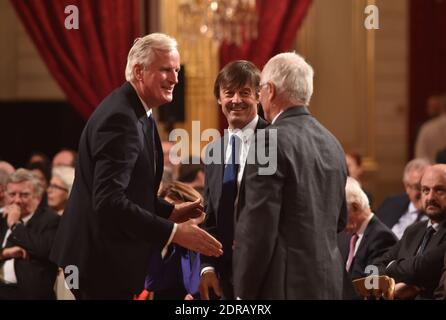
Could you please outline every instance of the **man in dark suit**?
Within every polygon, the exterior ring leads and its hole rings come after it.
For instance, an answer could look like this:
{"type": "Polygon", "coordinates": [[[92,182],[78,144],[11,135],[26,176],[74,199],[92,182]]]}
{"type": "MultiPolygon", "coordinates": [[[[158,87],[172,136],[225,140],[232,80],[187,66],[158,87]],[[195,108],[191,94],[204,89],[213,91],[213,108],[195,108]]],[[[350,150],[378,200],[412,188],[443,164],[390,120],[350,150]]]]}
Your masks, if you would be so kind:
{"type": "Polygon", "coordinates": [[[385,255],[374,262],[378,267],[380,274],[385,274],[396,279],[395,297],[403,299],[412,298],[418,295],[422,298],[433,298],[433,292],[440,280],[443,259],[446,246],[446,165],[434,165],[426,169],[421,180],[421,189],[423,210],[430,220],[416,223],[407,228],[401,240],[390,249],[385,255]]]}
{"type": "Polygon", "coordinates": [[[260,76],[260,72],[254,64],[247,61],[239,60],[228,64],[219,72],[214,85],[214,94],[228,122],[228,130],[225,130],[225,137],[214,142],[207,148],[207,154],[205,170],[205,210],[207,214],[206,229],[223,243],[224,256],[217,258],[202,258],[200,285],[200,291],[202,299],[209,299],[209,294],[219,296],[223,294],[223,299],[234,299],[232,276],[232,253],[234,225],[238,213],[244,202],[244,183],[243,174],[247,156],[251,144],[255,144],[255,130],[266,127],[267,123],[257,115],[260,76]],[[233,147],[238,147],[235,157],[235,169],[231,180],[227,173],[233,169],[231,159],[233,147]]]}
{"type": "Polygon", "coordinates": [[[174,206],[156,197],[163,172],[163,154],[160,140],[151,109],[172,101],[173,87],[177,84],[180,61],[176,41],[167,35],[155,33],[136,40],[128,55],[126,74],[127,82],[104,99],[89,120],[80,138],[74,185],[63,215],[51,256],[61,266],[74,265],[79,270],[79,290],[73,287],[73,292],[78,299],[128,299],[142,291],[151,253],[155,250],[164,252],[170,242],[207,255],[221,255],[221,244],[195,224],[205,218],[199,200],[174,206]],[[187,219],[201,215],[201,219],[194,221],[187,219]]]}
{"type": "Polygon", "coordinates": [[[337,243],[337,232],[344,229],[346,221],[345,185],[347,173],[344,152],[335,137],[314,118],[310,114],[307,108],[312,94],[313,82],[313,69],[296,53],[282,53],[272,58],[265,66],[261,74],[260,101],[266,118],[271,124],[266,130],[267,139],[257,142],[256,153],[259,159],[253,164],[248,163],[245,168],[245,204],[241,211],[236,225],[233,268],[235,296],[242,299],[342,299],[343,270],[342,259],[337,243]],[[265,155],[269,155],[267,161],[262,161],[265,155]]]}
{"type": "Polygon", "coordinates": [[[421,177],[424,171],[429,164],[428,160],[422,159],[412,159],[405,167],[403,177],[403,182],[405,189],[405,193],[396,195],[386,198],[381,206],[377,209],[377,215],[385,225],[391,229],[399,240],[401,238],[406,228],[415,222],[426,219],[421,210],[422,206],[421,202],[420,183],[421,177]]]}
{"type": "Polygon", "coordinates": [[[4,209],[4,213],[0,218],[0,300],[15,299],[55,299],[55,294],[53,289],[58,269],[56,265],[49,261],[49,255],[59,222],[59,215],[47,207],[38,206],[42,197],[43,189],[39,182],[29,170],[19,169],[8,178],[6,190],[6,205],[4,209]]]}
{"type": "Polygon", "coordinates": [[[365,271],[367,266],[371,265],[376,258],[381,256],[398,241],[390,229],[383,224],[371,211],[368,198],[358,182],[354,179],[348,176],[346,187],[346,195],[348,211],[348,221],[345,232],[341,233],[338,239],[340,249],[346,269],[346,289],[344,293],[344,299],[351,299],[360,298],[354,293],[351,281],[355,279],[364,277],[368,275],[365,271]]]}

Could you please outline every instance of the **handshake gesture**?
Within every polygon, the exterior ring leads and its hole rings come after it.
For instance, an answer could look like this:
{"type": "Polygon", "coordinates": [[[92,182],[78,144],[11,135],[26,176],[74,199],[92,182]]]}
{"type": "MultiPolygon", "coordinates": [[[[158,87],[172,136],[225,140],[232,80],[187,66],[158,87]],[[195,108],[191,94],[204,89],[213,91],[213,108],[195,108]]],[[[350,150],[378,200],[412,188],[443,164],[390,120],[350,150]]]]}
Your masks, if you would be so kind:
{"type": "Polygon", "coordinates": [[[173,222],[177,223],[177,228],[173,238],[172,242],[177,244],[183,247],[207,256],[219,257],[223,254],[222,245],[219,241],[198,226],[200,224],[205,220],[205,214],[202,207],[200,198],[193,202],[186,202],[176,205],[169,218],[173,222]]]}

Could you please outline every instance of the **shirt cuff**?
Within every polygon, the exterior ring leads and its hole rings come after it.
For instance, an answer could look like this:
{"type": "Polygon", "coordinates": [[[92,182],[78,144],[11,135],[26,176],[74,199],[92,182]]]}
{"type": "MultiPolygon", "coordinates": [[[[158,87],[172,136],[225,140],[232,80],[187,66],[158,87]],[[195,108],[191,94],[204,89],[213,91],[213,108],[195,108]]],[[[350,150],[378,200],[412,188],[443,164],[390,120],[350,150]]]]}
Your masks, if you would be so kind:
{"type": "Polygon", "coordinates": [[[167,253],[169,245],[170,245],[172,241],[174,236],[177,229],[177,225],[175,222],[170,236],[168,240],[168,241],[164,247],[161,252],[161,257],[164,258],[167,253]]]}
{"type": "Polygon", "coordinates": [[[396,261],[394,260],[393,260],[386,266],[386,270],[396,261]]]}
{"type": "Polygon", "coordinates": [[[208,267],[204,267],[201,271],[200,274],[200,278],[204,273],[210,272],[214,272],[215,274],[215,268],[210,266],[206,266],[208,267]]]}

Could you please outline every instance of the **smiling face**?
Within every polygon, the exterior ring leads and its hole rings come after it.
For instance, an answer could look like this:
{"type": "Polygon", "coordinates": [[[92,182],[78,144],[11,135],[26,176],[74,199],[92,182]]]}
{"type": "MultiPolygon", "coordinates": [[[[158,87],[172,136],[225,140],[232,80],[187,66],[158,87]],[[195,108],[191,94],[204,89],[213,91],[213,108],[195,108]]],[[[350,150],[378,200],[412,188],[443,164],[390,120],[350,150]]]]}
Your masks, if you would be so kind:
{"type": "Polygon", "coordinates": [[[147,103],[149,108],[156,107],[171,102],[173,98],[173,90],[178,81],[178,75],[180,68],[180,57],[177,50],[167,51],[154,50],[152,63],[145,68],[139,65],[135,67],[137,87],[139,88],[138,93],[143,100],[147,103]]]}
{"type": "Polygon", "coordinates": [[[257,113],[257,108],[258,102],[256,89],[252,86],[246,84],[238,88],[230,88],[220,87],[218,102],[222,109],[222,111],[228,122],[230,129],[241,129],[254,119],[257,113]]]}

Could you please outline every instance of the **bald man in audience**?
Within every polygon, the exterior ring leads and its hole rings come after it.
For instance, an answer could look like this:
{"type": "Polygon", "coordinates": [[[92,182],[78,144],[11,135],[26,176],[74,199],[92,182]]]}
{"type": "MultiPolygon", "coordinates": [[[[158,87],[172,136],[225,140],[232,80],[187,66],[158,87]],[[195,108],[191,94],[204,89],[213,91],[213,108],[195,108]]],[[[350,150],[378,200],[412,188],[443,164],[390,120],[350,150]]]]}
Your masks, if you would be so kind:
{"type": "Polygon", "coordinates": [[[373,263],[378,266],[381,274],[385,274],[395,279],[396,283],[395,292],[396,297],[402,299],[422,298],[427,299],[433,298],[433,293],[439,282],[441,274],[443,258],[446,250],[446,165],[441,164],[428,167],[422,177],[421,182],[421,190],[423,210],[429,219],[415,223],[408,227],[400,241],[384,255],[373,263]]]}
{"type": "Polygon", "coordinates": [[[64,166],[75,167],[76,159],[77,155],[76,151],[69,149],[63,149],[55,155],[53,159],[52,164],[53,167],[60,166],[64,166]]]}

